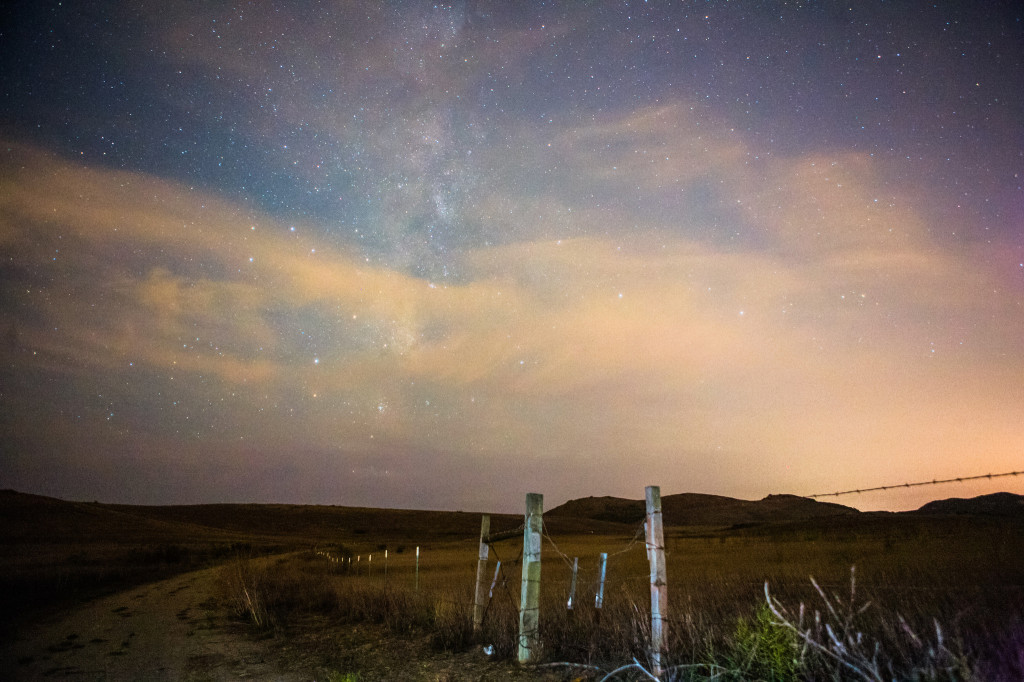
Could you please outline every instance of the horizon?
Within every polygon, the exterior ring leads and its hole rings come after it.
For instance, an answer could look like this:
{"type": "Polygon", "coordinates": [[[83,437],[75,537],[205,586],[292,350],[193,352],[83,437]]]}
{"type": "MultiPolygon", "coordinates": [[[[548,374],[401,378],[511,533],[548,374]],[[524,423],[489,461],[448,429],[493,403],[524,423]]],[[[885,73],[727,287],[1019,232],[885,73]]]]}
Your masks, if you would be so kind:
{"type": "MultiPolygon", "coordinates": [[[[39,3],[18,7],[4,36],[0,128],[0,485],[57,497],[166,504],[242,499],[373,506],[517,509],[526,489],[560,501],[597,493],[623,497],[650,484],[753,500],[780,490],[809,494],[1022,469],[1024,389],[1024,10],[1018,2],[892,8],[882,3],[767,6],[756,3],[707,3],[700,8],[491,2],[283,7],[108,1],[87,7],[39,3]]],[[[929,493],[914,489],[868,493],[853,499],[874,509],[918,508],[929,493]]],[[[1024,490],[1024,479],[962,483],[956,497],[1024,490]]]]}
{"type": "MultiPolygon", "coordinates": [[[[69,499],[16,490],[11,488],[3,488],[0,492],[41,496],[60,501],[77,504],[94,504],[115,506],[164,507],[178,507],[232,505],[243,506],[256,505],[279,506],[315,506],[388,511],[420,511],[477,514],[486,514],[521,515],[523,510],[487,509],[454,509],[429,506],[417,507],[390,506],[372,507],[339,503],[321,503],[241,500],[231,501],[210,501],[164,504],[155,504],[143,502],[132,503],[114,502],[101,500],[69,499]]],[[[902,509],[865,509],[853,504],[837,502],[833,499],[818,499],[787,493],[772,493],[757,499],[749,499],[690,491],[662,493],[662,499],[678,495],[704,495],[729,499],[740,502],[758,502],[774,496],[795,497],[823,503],[831,503],[854,509],[862,513],[897,513],[915,511],[932,502],[972,499],[1000,494],[1021,495],[1005,490],[996,491],[968,496],[934,497],[919,505],[902,509]]],[[[544,496],[544,513],[573,501],[594,498],[602,499],[607,498],[643,503],[643,496],[634,498],[611,495],[589,495],[581,497],[561,500],[554,504],[549,504],[549,500],[544,496]]]]}

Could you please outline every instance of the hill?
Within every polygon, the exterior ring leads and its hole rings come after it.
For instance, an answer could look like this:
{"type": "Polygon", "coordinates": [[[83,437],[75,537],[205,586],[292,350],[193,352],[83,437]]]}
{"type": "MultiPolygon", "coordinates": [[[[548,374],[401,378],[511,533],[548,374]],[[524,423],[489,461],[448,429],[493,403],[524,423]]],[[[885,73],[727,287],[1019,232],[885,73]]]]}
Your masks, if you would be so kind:
{"type": "MultiPolygon", "coordinates": [[[[480,514],[460,511],[435,511],[367,508],[329,505],[259,504],[204,504],[163,506],[108,505],[113,509],[149,519],[197,525],[227,531],[308,541],[371,541],[375,539],[409,541],[472,538],[480,533],[480,514]]],[[[513,515],[491,515],[492,527],[501,530],[521,523],[521,517],[513,515]]]]}
{"type": "MultiPolygon", "coordinates": [[[[328,505],[261,504],[217,504],[150,506],[76,502],[2,489],[0,493],[0,544],[101,544],[132,545],[153,543],[236,542],[306,546],[320,542],[364,543],[397,542],[425,542],[472,538],[479,535],[481,514],[473,512],[382,509],[328,505]]],[[[621,532],[617,526],[586,518],[569,516],[552,520],[551,528],[566,533],[621,532]]],[[[512,514],[490,514],[492,533],[521,526],[523,516],[512,514]]]]}
{"type": "MultiPolygon", "coordinates": [[[[826,517],[860,515],[860,510],[834,503],[825,503],[793,495],[770,495],[756,502],[722,496],[692,493],[682,493],[662,497],[663,520],[666,525],[681,526],[731,526],[741,524],[801,521],[826,517]]],[[[612,497],[588,497],[569,501],[547,512],[545,516],[585,518],[602,521],[634,524],[644,519],[645,507],[643,500],[629,500],[612,497]]]]}
{"type": "Polygon", "coordinates": [[[1001,492],[969,498],[951,498],[929,502],[911,514],[942,514],[1017,517],[1024,518],[1024,496],[1005,492],[1001,492]]]}
{"type": "Polygon", "coordinates": [[[44,496],[22,493],[11,490],[1,490],[0,496],[0,544],[29,544],[106,543],[126,544],[151,542],[155,539],[163,543],[178,542],[199,537],[212,540],[231,540],[236,535],[199,527],[191,523],[144,517],[112,506],[93,503],[71,502],[44,496]]]}

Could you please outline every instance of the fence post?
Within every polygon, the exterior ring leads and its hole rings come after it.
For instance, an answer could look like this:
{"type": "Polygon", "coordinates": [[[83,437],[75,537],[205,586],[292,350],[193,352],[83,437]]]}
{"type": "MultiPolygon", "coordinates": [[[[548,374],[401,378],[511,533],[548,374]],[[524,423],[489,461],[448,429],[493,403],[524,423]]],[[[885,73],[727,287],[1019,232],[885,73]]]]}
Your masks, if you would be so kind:
{"type": "Polygon", "coordinates": [[[496,564],[493,580],[492,580],[488,594],[488,600],[493,599],[493,592],[496,585],[497,580],[499,576],[501,567],[501,562],[499,559],[496,564]]]}
{"type": "Polygon", "coordinates": [[[664,549],[663,524],[660,491],[660,486],[647,486],[646,491],[646,541],[650,566],[651,616],[651,652],[652,674],[659,679],[662,673],[661,661],[665,639],[665,620],[667,616],[667,579],[664,549]]]}
{"type": "Polygon", "coordinates": [[[520,664],[530,663],[535,654],[539,643],[539,600],[541,573],[541,543],[543,504],[543,495],[529,492],[526,496],[526,511],[524,529],[524,542],[523,553],[518,658],[520,664]]]}
{"type": "Polygon", "coordinates": [[[416,548],[415,571],[415,591],[418,592],[419,590],[419,568],[420,548],[418,545],[416,548]]]}
{"type": "Polygon", "coordinates": [[[473,632],[478,633],[481,628],[486,607],[485,587],[486,575],[486,568],[489,552],[487,541],[489,533],[489,515],[482,515],[476,578],[473,621],[473,632]]]}
{"type": "Polygon", "coordinates": [[[574,557],[573,563],[571,580],[569,596],[567,604],[567,610],[572,610],[573,608],[577,581],[578,565],[578,557],[574,557]]]}
{"type": "Polygon", "coordinates": [[[600,617],[602,612],[604,596],[604,590],[606,574],[606,569],[608,553],[600,553],[600,559],[599,576],[598,589],[595,598],[596,620],[600,623],[600,617]]]}

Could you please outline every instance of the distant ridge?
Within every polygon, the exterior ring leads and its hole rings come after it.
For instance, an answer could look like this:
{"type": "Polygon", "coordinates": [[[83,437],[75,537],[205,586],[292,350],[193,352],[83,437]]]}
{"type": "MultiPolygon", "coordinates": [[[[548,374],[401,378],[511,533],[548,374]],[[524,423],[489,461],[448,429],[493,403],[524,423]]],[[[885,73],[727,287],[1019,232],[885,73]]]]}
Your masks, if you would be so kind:
{"type": "Polygon", "coordinates": [[[1024,518],[1024,496],[1006,492],[1000,492],[969,498],[952,498],[934,501],[927,503],[912,513],[917,514],[942,514],[995,516],[1010,517],[1014,516],[1024,518]]]}
{"type": "Polygon", "coordinates": [[[6,489],[0,491],[0,545],[11,543],[64,543],[88,541],[141,541],[156,537],[171,542],[195,535],[196,528],[192,525],[145,518],[118,510],[109,505],[81,502],[72,502],[46,496],[24,493],[6,489]]]}
{"type": "MultiPolygon", "coordinates": [[[[728,526],[757,523],[797,521],[826,517],[859,515],[860,510],[835,503],[825,503],[793,495],[770,495],[758,501],[744,500],[722,496],[693,493],[682,493],[662,497],[663,518],[665,525],[688,526],[728,526]]],[[[545,516],[581,518],[630,524],[639,522],[645,515],[644,501],[605,496],[574,499],[547,512],[545,516]]]]}

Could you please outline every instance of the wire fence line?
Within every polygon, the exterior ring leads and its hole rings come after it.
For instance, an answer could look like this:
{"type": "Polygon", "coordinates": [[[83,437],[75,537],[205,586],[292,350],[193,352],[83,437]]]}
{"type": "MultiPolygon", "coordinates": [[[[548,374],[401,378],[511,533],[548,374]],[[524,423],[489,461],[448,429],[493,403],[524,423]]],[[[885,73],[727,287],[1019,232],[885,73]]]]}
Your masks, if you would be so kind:
{"type": "MultiPolygon", "coordinates": [[[[631,551],[643,547],[646,551],[653,547],[644,540],[640,539],[645,536],[645,522],[641,521],[636,524],[636,530],[627,542],[622,547],[615,551],[606,552],[606,566],[610,566],[610,560],[631,551]]],[[[605,592],[609,591],[614,587],[621,585],[647,583],[649,579],[649,574],[646,570],[639,573],[634,571],[624,576],[618,577],[610,568],[604,579],[605,592]]],[[[592,574],[591,578],[584,582],[576,582],[582,592],[596,593],[602,581],[598,573],[597,567],[592,567],[588,570],[577,564],[577,575],[584,574],[592,574]]],[[[546,523],[542,522],[542,536],[549,544],[551,548],[562,560],[571,572],[575,563],[567,552],[562,549],[547,531],[546,523]]]]}
{"type": "MultiPolygon", "coordinates": [[[[604,582],[606,593],[616,588],[636,585],[647,582],[649,578],[646,571],[638,571],[636,566],[632,566],[623,574],[623,566],[613,569],[611,560],[643,547],[647,552],[652,549],[645,536],[646,520],[635,523],[632,535],[618,547],[605,552],[608,569],[604,582]]],[[[515,569],[521,566],[523,551],[522,545],[518,547],[518,554],[510,561],[503,560],[498,551],[498,542],[523,531],[525,527],[524,523],[512,529],[492,534],[502,536],[492,541],[486,541],[499,565],[495,570],[491,588],[495,596],[501,594],[511,607],[515,609],[518,600],[510,585],[516,581],[515,569]]],[[[1024,475],[1023,470],[903,483],[804,495],[805,498],[813,499],[926,486],[1013,477],[1024,475]]],[[[572,572],[576,563],[578,592],[596,592],[601,581],[596,567],[575,562],[570,553],[562,549],[550,533],[546,520],[542,519],[541,534],[550,550],[561,559],[568,571],[572,572]]],[[[335,556],[324,549],[316,552],[342,570],[353,571],[371,570],[367,562],[357,569],[353,557],[335,556]]]]}
{"type": "MultiPolygon", "coordinates": [[[[804,497],[812,499],[889,490],[982,480],[987,480],[1024,475],[1024,471],[1011,471],[1009,472],[993,473],[905,483],[806,495],[804,497]]],[[[641,521],[636,524],[635,530],[629,541],[619,548],[606,553],[609,560],[643,546],[647,552],[652,549],[645,536],[645,521],[641,521]]],[[[541,533],[551,550],[557,555],[570,571],[574,570],[574,558],[561,548],[549,532],[546,520],[542,520],[541,533]]],[[[631,570],[628,574],[614,577],[610,571],[604,581],[606,589],[614,586],[640,583],[648,580],[650,576],[631,570]]],[[[601,579],[596,575],[596,569],[587,570],[577,564],[577,574],[595,573],[591,580],[584,580],[577,583],[583,590],[596,590],[601,579]]],[[[508,576],[504,573],[505,569],[518,565],[522,551],[512,564],[502,564],[500,569],[502,583],[507,589],[508,576]]],[[[520,526],[518,530],[522,530],[525,526],[520,526]]]]}
{"type": "Polygon", "coordinates": [[[945,479],[934,479],[930,481],[923,481],[858,489],[852,489],[843,491],[806,495],[803,497],[812,498],[833,497],[846,495],[889,490],[944,484],[986,479],[991,479],[1014,476],[1024,475],[1024,471],[1013,471],[1001,473],[993,473],[978,475],[945,479]]]}
{"type": "MultiPolygon", "coordinates": [[[[489,516],[483,518],[475,597],[472,601],[458,598],[459,593],[440,597],[432,594],[433,601],[470,609],[473,613],[473,635],[508,631],[509,619],[519,612],[519,654],[521,663],[530,662],[531,651],[539,645],[536,613],[555,606],[550,599],[562,595],[564,612],[555,623],[579,623],[584,617],[598,626],[610,619],[628,619],[634,643],[649,639],[652,668],[660,676],[661,657],[669,650],[663,638],[668,602],[664,555],[669,552],[661,534],[660,489],[652,485],[647,492],[647,516],[645,520],[627,524],[597,540],[611,545],[610,551],[600,552],[600,569],[593,558],[598,543],[583,540],[571,531],[560,538],[569,549],[561,548],[541,512],[533,507],[537,494],[527,494],[527,521],[513,529],[489,534],[489,516]],[[547,557],[561,559],[571,576],[570,580],[554,560],[554,572],[546,580],[546,599],[538,600],[540,572],[532,570],[540,558],[540,548],[547,557]],[[523,544],[515,543],[518,554],[510,561],[504,561],[497,546],[502,540],[513,540],[522,532],[523,544]],[[650,625],[646,624],[643,602],[638,596],[646,582],[651,586],[650,625]],[[649,570],[640,567],[640,546],[645,550],[649,570]],[[519,578],[515,569],[523,566],[522,593],[516,588],[519,578]],[[487,572],[488,548],[497,563],[487,572]],[[482,629],[485,621],[494,623],[497,618],[498,629],[482,629]],[[527,617],[534,619],[532,626],[524,627],[527,617]],[[613,591],[618,594],[606,603],[605,595],[612,596],[613,591]],[[584,606],[593,595],[592,607],[584,606]],[[534,521],[538,515],[540,519],[539,529],[534,521]]],[[[1024,470],[862,488],[803,496],[810,499],[961,482],[996,479],[1024,475],[1024,470]]],[[[656,680],[634,657],[634,663],[612,671],[605,679],[634,667],[656,680]]],[[[334,564],[346,561],[325,550],[316,552],[334,564]]],[[[909,589],[935,591],[934,587],[916,586],[909,589]]],[[[489,657],[495,648],[487,644],[484,650],[489,657]]],[[[666,672],[692,667],[685,665],[669,668],[666,672]]],[[[567,663],[550,664],[597,668],[567,663]]],[[[419,564],[417,560],[417,588],[419,592],[419,564]]],[[[731,587],[738,583],[733,580],[725,583],[731,587]]],[[[385,563],[385,591],[388,585],[385,563]]]]}
{"type": "MultiPolygon", "coordinates": [[[[514,574],[517,567],[522,566],[523,548],[520,544],[516,557],[510,561],[503,559],[498,549],[499,542],[508,538],[508,534],[525,530],[525,524],[521,524],[518,528],[490,535],[499,536],[497,540],[483,539],[497,563],[488,593],[484,614],[485,621],[490,613],[496,594],[503,594],[508,606],[515,610],[519,608],[517,596],[513,595],[509,583],[519,579],[514,574]]],[[[596,594],[602,582],[596,566],[586,569],[573,560],[566,551],[562,549],[548,531],[547,525],[542,519],[541,534],[551,552],[555,553],[572,573],[575,563],[577,576],[588,575],[581,581],[577,582],[578,592],[596,594]]],[[[607,555],[606,561],[642,547],[648,549],[647,542],[641,539],[645,534],[645,522],[638,522],[634,532],[624,544],[616,550],[603,553],[607,555]]],[[[646,572],[631,571],[623,576],[607,575],[603,581],[606,592],[615,587],[648,582],[649,578],[646,572]]]]}

